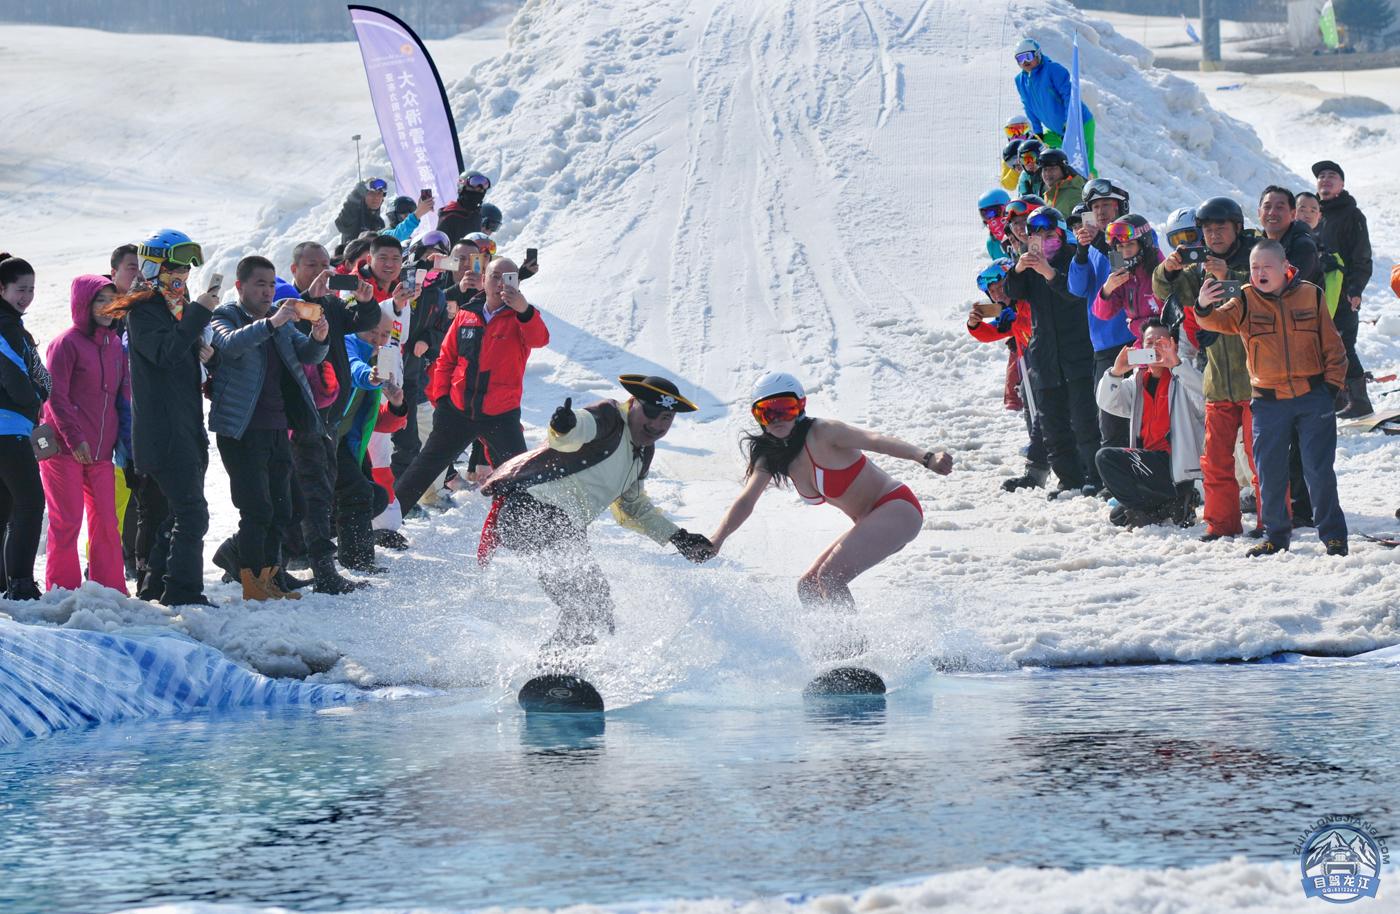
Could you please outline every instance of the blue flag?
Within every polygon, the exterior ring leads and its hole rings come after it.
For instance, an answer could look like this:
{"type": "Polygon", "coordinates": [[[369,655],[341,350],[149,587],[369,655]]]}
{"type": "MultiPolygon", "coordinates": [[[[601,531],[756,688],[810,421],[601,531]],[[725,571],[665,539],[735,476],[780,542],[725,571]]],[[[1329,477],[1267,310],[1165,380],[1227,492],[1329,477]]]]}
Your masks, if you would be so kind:
{"type": "Polygon", "coordinates": [[[1076,34],[1074,38],[1071,73],[1071,93],[1068,107],[1066,127],[1063,142],[1063,150],[1076,173],[1087,178],[1089,174],[1089,166],[1084,131],[1083,103],[1082,105],[1078,43],[1076,34]]]}
{"type": "Polygon", "coordinates": [[[1181,17],[1187,35],[1191,42],[1195,44],[1201,44],[1201,39],[1190,21],[1183,15],[1181,17]]]}

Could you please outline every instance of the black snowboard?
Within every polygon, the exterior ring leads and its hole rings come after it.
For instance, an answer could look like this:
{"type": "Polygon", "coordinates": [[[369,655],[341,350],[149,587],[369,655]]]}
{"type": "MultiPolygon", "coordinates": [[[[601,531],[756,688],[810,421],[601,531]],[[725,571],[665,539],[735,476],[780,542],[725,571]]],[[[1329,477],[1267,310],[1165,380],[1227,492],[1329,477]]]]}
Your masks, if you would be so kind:
{"type": "Polygon", "coordinates": [[[547,674],[534,677],[524,684],[518,694],[518,702],[526,713],[574,714],[583,713],[603,713],[604,701],[594,686],[582,678],[571,675],[547,674]]]}
{"type": "Polygon", "coordinates": [[[839,667],[824,672],[809,682],[804,691],[804,696],[884,695],[886,691],[885,683],[879,675],[872,671],[857,667],[839,667]]]}

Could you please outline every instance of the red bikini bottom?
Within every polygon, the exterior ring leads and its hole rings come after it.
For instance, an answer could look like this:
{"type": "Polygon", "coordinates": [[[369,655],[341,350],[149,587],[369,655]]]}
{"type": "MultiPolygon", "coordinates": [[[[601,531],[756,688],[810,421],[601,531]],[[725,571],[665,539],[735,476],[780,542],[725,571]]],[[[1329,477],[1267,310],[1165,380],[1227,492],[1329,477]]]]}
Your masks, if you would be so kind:
{"type": "Polygon", "coordinates": [[[870,508],[872,512],[888,502],[896,500],[903,500],[913,505],[923,517],[923,511],[920,503],[910,488],[906,485],[902,485],[883,496],[870,508]]]}

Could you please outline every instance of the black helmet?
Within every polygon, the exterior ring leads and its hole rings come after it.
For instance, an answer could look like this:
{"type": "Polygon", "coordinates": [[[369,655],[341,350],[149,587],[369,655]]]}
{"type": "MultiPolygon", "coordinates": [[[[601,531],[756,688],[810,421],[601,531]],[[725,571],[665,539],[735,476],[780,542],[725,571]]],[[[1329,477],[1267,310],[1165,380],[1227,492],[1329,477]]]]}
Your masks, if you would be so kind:
{"type": "Polygon", "coordinates": [[[1043,151],[1039,156],[1039,165],[1042,169],[1048,166],[1058,166],[1063,170],[1066,176],[1073,176],[1077,174],[1069,161],[1068,157],[1062,149],[1050,148],[1043,151]]]}
{"type": "Polygon", "coordinates": [[[1113,184],[1110,180],[1102,178],[1096,178],[1085,184],[1082,198],[1085,203],[1091,204],[1098,199],[1113,199],[1120,202],[1120,214],[1127,212],[1130,206],[1130,196],[1127,191],[1113,184]]]}
{"type": "Polygon", "coordinates": [[[1066,219],[1066,223],[1071,231],[1081,225],[1084,214],[1091,211],[1091,207],[1083,202],[1079,202],[1073,207],[1066,219]]]}
{"type": "Polygon", "coordinates": [[[1032,137],[1020,141],[1018,154],[1023,157],[1029,153],[1035,155],[1038,163],[1040,155],[1045,149],[1044,144],[1038,139],[1032,137]]]}
{"type": "Polygon", "coordinates": [[[493,232],[499,229],[503,221],[503,217],[499,208],[493,204],[483,203],[480,208],[480,215],[483,230],[487,232],[493,232]]]}
{"type": "Polygon", "coordinates": [[[1148,220],[1143,216],[1136,214],[1128,214],[1115,220],[1105,231],[1110,243],[1114,244],[1129,240],[1137,241],[1142,248],[1154,248],[1156,244],[1155,234],[1148,220]],[[1113,226],[1127,226],[1124,231],[1115,230],[1113,226]]]}
{"type": "Polygon", "coordinates": [[[1195,212],[1195,218],[1198,225],[1202,225],[1207,222],[1232,222],[1242,229],[1244,222],[1244,215],[1240,204],[1228,197],[1218,196],[1207,199],[1198,206],[1195,212]]]}
{"type": "Polygon", "coordinates": [[[1047,205],[1043,205],[1032,211],[1029,215],[1027,221],[1027,231],[1032,232],[1042,228],[1049,227],[1060,230],[1062,239],[1068,235],[1068,227],[1061,213],[1054,207],[1047,205]]]}
{"type": "Polygon", "coordinates": [[[1022,141],[1019,139],[1013,139],[1002,149],[1002,158],[1005,163],[1010,164],[1011,162],[1019,160],[1019,148],[1022,141]]]}

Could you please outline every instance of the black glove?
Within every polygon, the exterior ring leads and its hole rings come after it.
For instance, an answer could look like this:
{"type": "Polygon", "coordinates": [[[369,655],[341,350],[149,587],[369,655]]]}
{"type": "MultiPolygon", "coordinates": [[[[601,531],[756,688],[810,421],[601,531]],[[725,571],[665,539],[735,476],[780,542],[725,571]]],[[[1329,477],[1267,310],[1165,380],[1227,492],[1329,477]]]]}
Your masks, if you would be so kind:
{"type": "Polygon", "coordinates": [[[689,532],[681,529],[670,537],[670,541],[682,556],[695,563],[702,563],[712,558],[717,554],[714,546],[706,536],[689,532]]]}
{"type": "Polygon", "coordinates": [[[572,399],[567,397],[565,403],[554,411],[549,424],[551,429],[558,434],[563,435],[574,429],[577,423],[577,419],[572,409],[572,399]]]}

